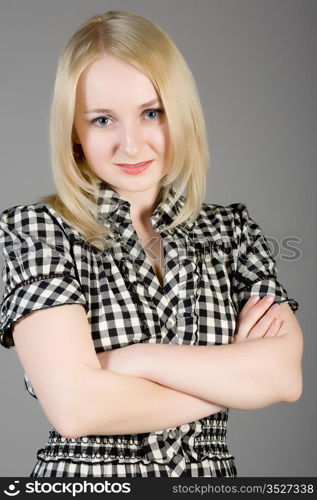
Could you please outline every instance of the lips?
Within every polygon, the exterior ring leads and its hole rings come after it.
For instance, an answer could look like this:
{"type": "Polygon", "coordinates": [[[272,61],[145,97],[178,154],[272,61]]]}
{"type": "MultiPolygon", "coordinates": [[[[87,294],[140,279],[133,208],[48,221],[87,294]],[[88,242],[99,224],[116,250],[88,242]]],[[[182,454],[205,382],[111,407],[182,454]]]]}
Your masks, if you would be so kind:
{"type": "Polygon", "coordinates": [[[141,163],[129,164],[125,164],[119,163],[121,164],[115,164],[115,165],[128,168],[129,167],[136,167],[143,166],[147,164],[152,161],[154,160],[148,160],[150,161],[139,162],[141,163]]]}
{"type": "Polygon", "coordinates": [[[125,173],[131,175],[140,174],[150,166],[153,161],[154,160],[152,160],[148,162],[144,162],[137,164],[132,165],[126,164],[115,164],[125,173]]]}

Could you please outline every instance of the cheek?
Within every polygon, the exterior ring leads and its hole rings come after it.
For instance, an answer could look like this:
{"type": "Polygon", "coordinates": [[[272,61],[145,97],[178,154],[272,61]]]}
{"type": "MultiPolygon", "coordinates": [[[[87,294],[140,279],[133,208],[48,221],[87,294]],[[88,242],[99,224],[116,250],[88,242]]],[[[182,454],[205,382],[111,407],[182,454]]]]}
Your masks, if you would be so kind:
{"type": "Polygon", "coordinates": [[[84,151],[86,152],[86,158],[90,157],[95,158],[99,156],[105,156],[111,152],[111,140],[108,138],[107,140],[102,133],[97,133],[100,131],[92,131],[87,133],[86,134],[82,143],[84,151]]]}
{"type": "Polygon", "coordinates": [[[152,136],[152,143],[157,151],[163,154],[166,152],[166,149],[168,145],[168,135],[169,137],[167,126],[161,126],[152,136]]]}

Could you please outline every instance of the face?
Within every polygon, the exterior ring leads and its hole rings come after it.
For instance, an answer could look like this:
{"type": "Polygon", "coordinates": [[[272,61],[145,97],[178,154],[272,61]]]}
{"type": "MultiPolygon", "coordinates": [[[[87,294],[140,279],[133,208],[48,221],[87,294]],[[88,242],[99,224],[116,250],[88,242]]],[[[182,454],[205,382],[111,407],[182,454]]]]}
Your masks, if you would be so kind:
{"type": "Polygon", "coordinates": [[[77,87],[74,124],[78,138],[90,169],[122,195],[143,192],[146,197],[151,192],[155,197],[159,190],[159,183],[166,172],[165,158],[168,142],[168,133],[166,116],[159,97],[149,78],[131,65],[110,55],[106,54],[89,65],[80,76],[77,87]],[[134,164],[148,161],[152,160],[151,164],[145,168],[131,169],[118,166],[118,164],[134,164]]]}

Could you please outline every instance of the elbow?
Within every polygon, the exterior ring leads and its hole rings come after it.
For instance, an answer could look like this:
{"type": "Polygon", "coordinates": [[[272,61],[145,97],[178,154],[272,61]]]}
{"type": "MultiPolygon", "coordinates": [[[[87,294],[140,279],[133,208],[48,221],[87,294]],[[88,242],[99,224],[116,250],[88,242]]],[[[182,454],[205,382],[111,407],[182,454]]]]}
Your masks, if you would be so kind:
{"type": "Polygon", "coordinates": [[[79,400],[76,398],[69,398],[67,405],[64,398],[63,403],[59,406],[64,410],[59,412],[57,416],[55,413],[55,419],[50,421],[58,433],[63,437],[70,439],[75,439],[79,437],[87,435],[86,430],[86,414],[85,410],[86,406],[86,399],[84,398],[81,399],[81,404],[78,403],[79,400]]]}
{"type": "Polygon", "coordinates": [[[75,439],[79,437],[87,435],[86,428],[85,424],[82,417],[82,413],[78,412],[77,418],[68,416],[63,419],[59,421],[58,425],[55,426],[55,428],[60,435],[68,439],[75,439]]]}
{"type": "Polygon", "coordinates": [[[299,400],[302,394],[302,388],[298,388],[300,389],[295,389],[289,393],[287,398],[286,401],[287,402],[289,403],[296,402],[299,400]]]}
{"type": "Polygon", "coordinates": [[[285,392],[284,402],[286,402],[290,403],[295,402],[299,400],[302,394],[303,390],[303,385],[302,374],[301,372],[295,377],[293,377],[291,381],[287,384],[287,388],[285,392]]]}
{"type": "MultiPolygon", "coordinates": [[[[297,341],[290,350],[289,343],[285,347],[285,355],[288,355],[289,357],[287,364],[287,370],[285,366],[284,373],[284,380],[286,380],[286,387],[284,391],[285,398],[284,401],[287,402],[295,402],[299,400],[302,394],[303,388],[302,360],[304,344],[303,343],[303,337],[302,333],[299,328],[297,336],[297,341]]],[[[285,334],[284,337],[288,343],[290,341],[287,337],[291,338],[289,334],[285,334]]]]}
{"type": "Polygon", "coordinates": [[[85,407],[85,402],[80,406],[75,406],[69,411],[59,418],[54,427],[60,435],[68,439],[75,439],[79,437],[88,435],[89,434],[93,434],[93,432],[88,432],[84,409],[85,407]]]}
{"type": "MultiPolygon", "coordinates": [[[[69,439],[75,438],[81,436],[81,429],[79,429],[79,425],[80,425],[82,421],[81,417],[76,419],[73,415],[76,413],[73,411],[69,411],[69,401],[67,406],[65,403],[65,398],[63,398],[57,402],[57,398],[54,399],[54,406],[52,409],[52,405],[38,398],[45,415],[50,423],[53,427],[61,436],[69,439]]],[[[51,397],[49,401],[52,401],[51,397]]]]}
{"type": "Polygon", "coordinates": [[[96,404],[99,398],[99,392],[91,389],[97,385],[95,379],[92,379],[92,374],[100,370],[84,366],[68,368],[67,373],[63,372],[57,382],[55,377],[50,389],[45,388],[41,393],[40,389],[35,391],[44,412],[48,420],[58,433],[63,437],[69,439],[73,439],[91,434],[95,434],[95,423],[94,416],[97,410],[93,411],[96,404]]]}
{"type": "Polygon", "coordinates": [[[63,425],[57,426],[55,426],[55,428],[60,435],[68,439],[75,439],[81,436],[83,434],[78,433],[77,429],[73,426],[63,423],[63,425]]]}
{"type": "Polygon", "coordinates": [[[85,436],[100,434],[107,434],[108,422],[109,415],[104,413],[101,405],[99,412],[99,404],[100,394],[92,390],[93,384],[88,383],[85,387],[84,383],[77,387],[72,393],[73,397],[68,406],[67,410],[64,414],[63,420],[59,422],[60,426],[60,430],[57,429],[61,435],[69,439],[74,439],[85,436]],[[99,417],[102,412],[103,418],[99,417]]]}
{"type": "MultiPolygon", "coordinates": [[[[67,414],[60,412],[59,416],[55,416],[55,420],[51,419],[51,423],[58,433],[63,437],[70,439],[75,439],[83,435],[83,430],[84,426],[81,418],[75,418],[73,411],[70,415],[69,411],[67,414]]],[[[80,412],[78,415],[82,415],[80,412]]]]}
{"type": "Polygon", "coordinates": [[[97,409],[96,406],[96,397],[99,398],[91,388],[97,386],[94,379],[90,378],[101,369],[92,370],[90,366],[87,370],[82,370],[76,373],[75,379],[72,379],[72,383],[67,392],[72,397],[67,399],[68,404],[64,405],[65,410],[63,419],[60,423],[60,429],[58,432],[64,437],[71,439],[75,439],[84,436],[98,434],[96,431],[96,421],[95,417],[97,409]]]}
{"type": "Polygon", "coordinates": [[[78,431],[75,427],[68,427],[64,430],[58,431],[61,436],[66,438],[69,439],[76,439],[89,434],[78,431]]]}

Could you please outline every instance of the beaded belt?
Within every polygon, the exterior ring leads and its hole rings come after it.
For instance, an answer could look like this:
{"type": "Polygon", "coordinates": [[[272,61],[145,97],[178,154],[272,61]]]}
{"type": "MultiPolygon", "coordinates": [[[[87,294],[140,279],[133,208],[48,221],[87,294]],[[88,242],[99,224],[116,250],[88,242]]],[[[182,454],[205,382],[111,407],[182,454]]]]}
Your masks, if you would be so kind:
{"type": "Polygon", "coordinates": [[[205,458],[216,460],[235,458],[228,452],[226,441],[226,433],[228,414],[228,409],[218,413],[191,423],[154,432],[141,434],[109,435],[92,435],[75,438],[66,438],[60,435],[55,429],[51,430],[46,446],[38,451],[38,457],[45,461],[52,460],[70,460],[74,462],[103,463],[107,462],[130,463],[141,461],[146,465],[152,462],[161,463],[168,463],[177,455],[184,455],[187,462],[197,462],[205,458]]]}

